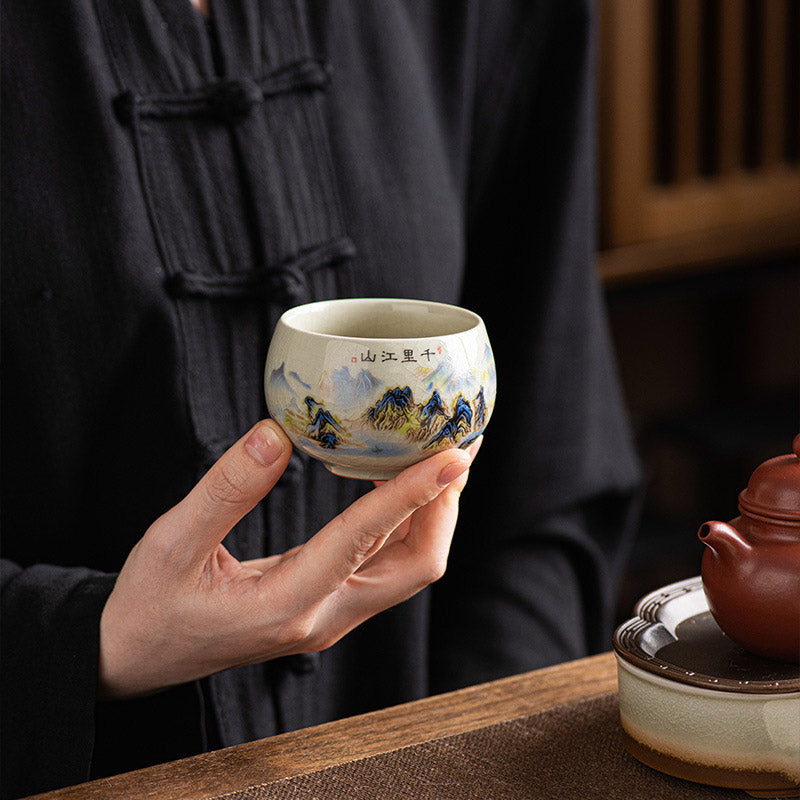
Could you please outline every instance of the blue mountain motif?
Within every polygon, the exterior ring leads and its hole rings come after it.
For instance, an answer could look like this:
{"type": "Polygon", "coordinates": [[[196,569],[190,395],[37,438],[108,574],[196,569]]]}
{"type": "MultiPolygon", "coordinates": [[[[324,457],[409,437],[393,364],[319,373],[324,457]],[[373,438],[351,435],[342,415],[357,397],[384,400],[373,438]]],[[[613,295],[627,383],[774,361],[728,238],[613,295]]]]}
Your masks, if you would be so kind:
{"type": "Polygon", "coordinates": [[[468,402],[459,394],[453,415],[447,420],[439,432],[425,445],[425,449],[432,447],[446,440],[456,443],[460,437],[469,432],[472,426],[473,414],[472,410],[468,402]]]}
{"type": "Polygon", "coordinates": [[[414,403],[411,388],[407,386],[402,389],[398,387],[387,390],[374,406],[368,409],[365,416],[377,429],[396,428],[409,418],[414,408],[414,403]]]}
{"type": "Polygon", "coordinates": [[[285,366],[285,361],[279,368],[273,369],[270,375],[270,382],[273,386],[287,391],[292,393],[292,389],[285,376],[284,370],[285,366]]]}
{"type": "Polygon", "coordinates": [[[481,428],[485,424],[486,416],[486,405],[484,395],[484,387],[481,386],[480,391],[474,400],[475,414],[475,428],[481,428]]]}
{"type": "Polygon", "coordinates": [[[420,412],[420,417],[423,425],[430,426],[437,416],[441,416],[446,417],[446,413],[445,408],[438,390],[434,390],[430,398],[420,412]]]}
{"type": "Polygon", "coordinates": [[[307,396],[304,401],[307,407],[310,422],[307,426],[306,433],[309,437],[317,441],[323,448],[333,449],[343,440],[339,434],[345,434],[345,431],[332,414],[321,406],[313,397],[307,396]]]}
{"type": "MultiPolygon", "coordinates": [[[[310,390],[311,388],[309,384],[302,380],[296,371],[290,371],[289,376],[299,383],[302,386],[306,388],[304,389],[310,390]]],[[[281,368],[283,368],[283,363],[281,368]]]]}
{"type": "Polygon", "coordinates": [[[488,370],[490,386],[496,386],[496,367],[490,346],[487,344],[484,351],[484,360],[488,370]]]}
{"type": "Polygon", "coordinates": [[[459,428],[463,427],[466,432],[471,426],[473,417],[473,413],[470,404],[459,394],[453,416],[449,421],[455,422],[459,428]]]}
{"type": "Polygon", "coordinates": [[[454,391],[460,384],[463,380],[464,376],[455,376],[453,370],[453,365],[450,357],[445,357],[439,363],[434,370],[427,378],[429,390],[433,389],[438,386],[448,392],[454,391]]]}
{"type": "Polygon", "coordinates": [[[375,390],[384,385],[382,381],[378,379],[366,370],[362,369],[359,373],[355,380],[355,389],[358,394],[362,396],[368,396],[373,394],[375,390]]]}
{"type": "Polygon", "coordinates": [[[269,381],[272,389],[296,397],[308,392],[312,389],[309,384],[302,380],[296,371],[290,371],[287,375],[285,368],[285,361],[277,368],[272,370],[270,374],[269,381]]]}
{"type": "Polygon", "coordinates": [[[332,377],[337,384],[342,383],[350,383],[353,379],[351,375],[347,366],[343,366],[333,372],[332,377]]]}
{"type": "Polygon", "coordinates": [[[355,376],[351,375],[348,367],[344,366],[334,371],[331,377],[334,385],[334,390],[338,405],[345,408],[356,406],[362,406],[368,402],[386,385],[365,369],[361,369],[355,376]]]}

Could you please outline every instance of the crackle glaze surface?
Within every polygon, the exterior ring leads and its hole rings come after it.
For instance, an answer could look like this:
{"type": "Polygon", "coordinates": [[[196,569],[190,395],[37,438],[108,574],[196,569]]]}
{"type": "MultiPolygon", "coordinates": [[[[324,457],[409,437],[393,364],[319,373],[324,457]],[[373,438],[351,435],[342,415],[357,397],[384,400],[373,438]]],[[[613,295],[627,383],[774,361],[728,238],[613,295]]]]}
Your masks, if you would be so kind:
{"type": "MultiPolygon", "coordinates": [[[[441,449],[467,446],[484,431],[493,410],[496,392],[496,373],[491,349],[483,324],[476,316],[476,324],[468,330],[418,338],[381,338],[351,337],[299,330],[279,321],[271,344],[265,371],[265,390],[270,414],[283,427],[297,448],[322,461],[333,473],[353,477],[383,480],[441,449]]],[[[386,314],[402,314],[402,307],[387,308],[386,314]]]]}

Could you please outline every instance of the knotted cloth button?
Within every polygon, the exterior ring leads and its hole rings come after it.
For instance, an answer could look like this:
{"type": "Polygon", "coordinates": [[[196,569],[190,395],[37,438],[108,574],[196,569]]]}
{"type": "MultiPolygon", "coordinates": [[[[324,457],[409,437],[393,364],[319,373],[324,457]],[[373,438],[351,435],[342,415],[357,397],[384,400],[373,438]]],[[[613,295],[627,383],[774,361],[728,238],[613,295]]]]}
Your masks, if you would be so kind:
{"type": "Polygon", "coordinates": [[[129,91],[125,91],[112,100],[113,109],[118,120],[125,125],[130,125],[133,121],[136,104],[136,98],[133,92],[129,91]]]}
{"type": "Polygon", "coordinates": [[[226,122],[232,122],[247,115],[254,104],[262,102],[263,98],[263,91],[254,81],[246,79],[235,79],[221,82],[213,86],[209,91],[208,100],[210,113],[219,120],[226,122]]]}

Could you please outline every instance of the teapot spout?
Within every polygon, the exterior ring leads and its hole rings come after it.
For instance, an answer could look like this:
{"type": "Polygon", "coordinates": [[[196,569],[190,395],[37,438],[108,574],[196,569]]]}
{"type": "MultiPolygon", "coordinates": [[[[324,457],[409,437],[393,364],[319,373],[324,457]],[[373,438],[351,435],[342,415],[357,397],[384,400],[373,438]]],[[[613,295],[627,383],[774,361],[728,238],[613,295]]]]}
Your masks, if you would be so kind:
{"type": "Polygon", "coordinates": [[[750,549],[750,545],[730,523],[718,521],[710,521],[702,524],[698,532],[698,537],[712,550],[720,556],[736,557],[745,551],[750,549]]]}

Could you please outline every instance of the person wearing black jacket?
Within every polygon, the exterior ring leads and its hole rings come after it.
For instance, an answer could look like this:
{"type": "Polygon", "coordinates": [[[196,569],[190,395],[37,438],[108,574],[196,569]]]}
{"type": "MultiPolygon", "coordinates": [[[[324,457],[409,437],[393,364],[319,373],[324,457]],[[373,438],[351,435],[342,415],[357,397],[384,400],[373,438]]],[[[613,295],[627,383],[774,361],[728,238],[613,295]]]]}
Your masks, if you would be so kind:
{"type": "Polygon", "coordinates": [[[469,2],[218,0],[205,19],[188,1],[4,0],[2,8],[2,314],[3,402],[2,743],[4,796],[18,796],[302,727],[608,649],[615,591],[632,526],[639,471],[619,390],[594,264],[593,8],[583,0],[469,2]],[[261,373],[272,327],[286,307],[341,296],[411,297],[463,304],[483,316],[495,351],[499,388],[496,409],[454,522],[473,453],[442,453],[378,488],[333,476],[289,447],[279,428],[265,418],[261,373]]]}

